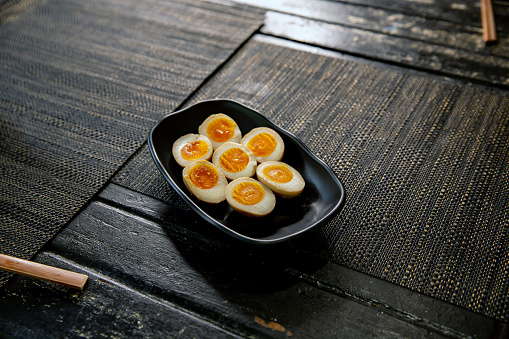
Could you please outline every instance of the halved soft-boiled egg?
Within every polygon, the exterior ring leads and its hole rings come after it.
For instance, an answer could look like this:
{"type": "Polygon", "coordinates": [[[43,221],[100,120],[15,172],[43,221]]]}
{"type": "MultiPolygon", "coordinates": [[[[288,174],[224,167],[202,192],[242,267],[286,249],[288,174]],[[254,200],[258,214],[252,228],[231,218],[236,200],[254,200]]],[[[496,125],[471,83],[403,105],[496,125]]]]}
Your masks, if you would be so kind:
{"type": "Polygon", "coordinates": [[[243,177],[251,177],[255,174],[257,163],[254,155],[247,147],[237,143],[227,142],[213,152],[212,162],[223,172],[227,179],[232,180],[243,177]]]}
{"type": "Polygon", "coordinates": [[[221,113],[209,116],[199,127],[199,134],[207,136],[210,139],[214,149],[216,149],[222,145],[227,142],[233,142],[240,143],[242,136],[240,129],[236,123],[232,118],[225,114],[221,113]]]}
{"type": "Polygon", "coordinates": [[[303,190],[305,186],[305,181],[299,172],[289,165],[283,162],[275,161],[268,161],[259,164],[256,171],[258,180],[267,186],[276,194],[284,198],[291,198],[300,194],[303,190]]]}
{"type": "Polygon", "coordinates": [[[198,160],[186,166],[183,170],[183,178],[186,188],[199,200],[209,203],[218,203],[225,200],[225,191],[228,183],[223,173],[214,165],[208,161],[204,160],[198,160]]]}
{"type": "Polygon", "coordinates": [[[199,160],[210,160],[212,156],[213,152],[213,148],[211,143],[209,139],[205,136],[197,134],[186,134],[175,141],[172,148],[172,152],[173,156],[176,161],[180,166],[184,167],[193,162],[199,160]]]}
{"type": "Polygon", "coordinates": [[[250,149],[255,156],[258,162],[271,161],[278,161],[282,159],[285,148],[284,143],[280,135],[275,131],[269,128],[263,127],[259,127],[252,130],[243,137],[241,143],[250,149]]]}
{"type": "Polygon", "coordinates": [[[248,216],[261,217],[269,214],[274,209],[276,202],[274,194],[269,188],[257,180],[250,178],[239,178],[229,183],[226,189],[226,199],[228,203],[233,209],[242,214],[248,216]]]}

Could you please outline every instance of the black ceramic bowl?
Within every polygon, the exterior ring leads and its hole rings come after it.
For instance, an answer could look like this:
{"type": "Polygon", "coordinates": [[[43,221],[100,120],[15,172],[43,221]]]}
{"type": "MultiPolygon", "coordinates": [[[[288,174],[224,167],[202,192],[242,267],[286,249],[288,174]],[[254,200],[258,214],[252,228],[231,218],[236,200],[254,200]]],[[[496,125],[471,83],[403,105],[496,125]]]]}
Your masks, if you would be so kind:
{"type": "Polygon", "coordinates": [[[236,238],[250,243],[265,244],[281,242],[302,234],[327,222],[343,205],[345,198],[344,187],[329,167],[314,155],[310,151],[302,142],[289,133],[275,125],[257,111],[231,100],[218,99],[199,102],[191,106],[166,116],[151,129],[148,138],[148,143],[151,154],[157,166],[165,178],[176,191],[203,219],[236,238]],[[281,136],[285,144],[285,152],[282,160],[300,172],[306,183],[305,189],[299,196],[289,199],[277,198],[275,209],[267,216],[260,218],[245,217],[232,210],[225,200],[219,204],[210,204],[199,201],[186,190],[182,176],[182,169],[173,158],[172,147],[175,140],[181,136],[190,133],[198,134],[198,127],[210,114],[225,113],[236,121],[243,135],[256,127],[268,127],[277,131],[281,136]]]}

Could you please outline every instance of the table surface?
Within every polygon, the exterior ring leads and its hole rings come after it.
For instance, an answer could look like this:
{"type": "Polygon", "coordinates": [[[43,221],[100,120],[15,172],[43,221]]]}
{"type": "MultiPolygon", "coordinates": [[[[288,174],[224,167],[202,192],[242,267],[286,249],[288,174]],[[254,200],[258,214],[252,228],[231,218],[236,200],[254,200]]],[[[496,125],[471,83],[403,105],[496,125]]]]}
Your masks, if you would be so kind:
{"type": "MultiPolygon", "coordinates": [[[[83,292],[24,277],[16,277],[7,284],[0,308],[0,335],[7,337],[72,337],[76,336],[139,337],[293,337],[297,338],[354,337],[473,337],[488,338],[509,336],[507,324],[310,255],[284,244],[268,248],[247,246],[212,228],[191,212],[109,182],[75,217],[65,229],[35,257],[35,261],[88,274],[90,281],[83,292]],[[169,259],[163,268],[150,259],[163,255],[169,259]]],[[[332,53],[340,58],[371,62],[405,72],[418,72],[427,76],[445,78],[504,91],[509,90],[509,1],[495,1],[494,6],[499,42],[489,45],[482,42],[480,1],[386,1],[364,0],[327,1],[239,0],[235,2],[267,9],[264,25],[250,39],[268,39],[273,43],[305,49],[314,53],[332,53]]]]}

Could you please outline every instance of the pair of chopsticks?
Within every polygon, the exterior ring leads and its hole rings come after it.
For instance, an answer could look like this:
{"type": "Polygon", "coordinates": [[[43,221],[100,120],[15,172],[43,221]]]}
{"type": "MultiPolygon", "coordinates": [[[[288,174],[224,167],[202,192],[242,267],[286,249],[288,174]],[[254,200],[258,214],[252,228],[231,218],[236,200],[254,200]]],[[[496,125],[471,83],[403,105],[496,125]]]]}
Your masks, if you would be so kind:
{"type": "Polygon", "coordinates": [[[89,276],[82,274],[34,262],[2,254],[0,254],[0,270],[2,270],[26,276],[51,282],[77,289],[82,291],[89,276]]]}
{"type": "Polygon", "coordinates": [[[495,23],[493,9],[492,5],[491,0],[481,0],[481,16],[483,31],[483,40],[486,42],[492,42],[497,40],[496,28],[495,23]]]}

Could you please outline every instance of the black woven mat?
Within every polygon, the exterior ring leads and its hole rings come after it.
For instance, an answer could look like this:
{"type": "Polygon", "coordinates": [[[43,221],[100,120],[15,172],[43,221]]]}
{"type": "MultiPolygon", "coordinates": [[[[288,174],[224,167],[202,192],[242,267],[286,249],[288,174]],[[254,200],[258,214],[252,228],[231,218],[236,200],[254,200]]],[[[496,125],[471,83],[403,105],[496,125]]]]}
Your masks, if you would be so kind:
{"type": "MultiPolygon", "coordinates": [[[[347,201],[343,211],[315,236],[302,238],[295,244],[336,262],[423,293],[507,322],[509,315],[509,95],[450,83],[417,75],[411,75],[327,56],[322,56],[254,40],[244,47],[234,59],[193,98],[192,102],[212,98],[231,98],[261,111],[277,124],[298,136],[321,158],[330,165],[346,187],[347,201]]],[[[177,204],[182,203],[157,171],[145,148],[114,180],[120,184],[177,204]]]]}
{"type": "MultiPolygon", "coordinates": [[[[263,13],[249,8],[198,1],[70,0],[54,0],[42,1],[5,1],[0,8],[0,253],[28,259],[62,227],[113,174],[124,161],[142,145],[151,126],[187,98],[197,86],[234,52],[263,23],[263,13]]],[[[0,285],[6,281],[6,275],[1,275],[0,285]]]]}

